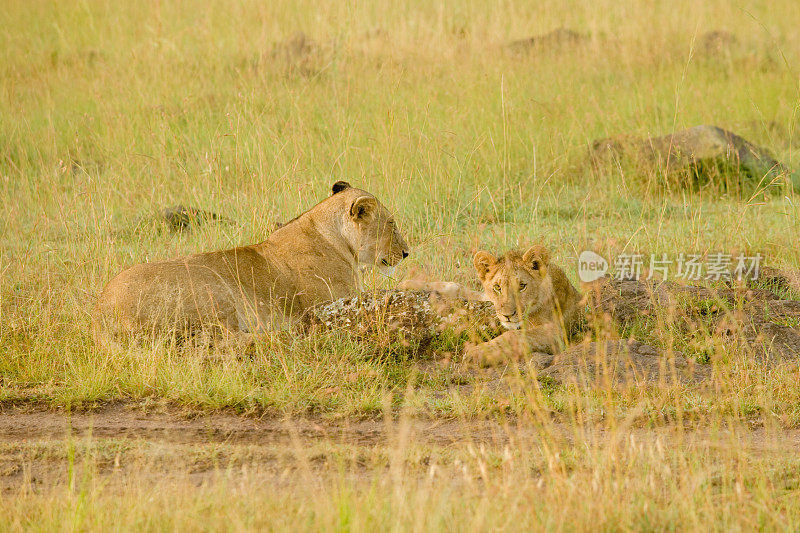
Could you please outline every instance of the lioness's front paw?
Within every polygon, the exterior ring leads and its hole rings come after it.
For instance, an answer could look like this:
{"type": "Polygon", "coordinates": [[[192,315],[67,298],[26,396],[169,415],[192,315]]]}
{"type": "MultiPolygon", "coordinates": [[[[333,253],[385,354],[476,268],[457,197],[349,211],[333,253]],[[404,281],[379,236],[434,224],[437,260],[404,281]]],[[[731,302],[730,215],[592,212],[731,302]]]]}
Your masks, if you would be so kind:
{"type": "Polygon", "coordinates": [[[401,290],[416,291],[426,290],[428,283],[419,279],[408,279],[404,280],[397,284],[397,290],[401,290]]]}

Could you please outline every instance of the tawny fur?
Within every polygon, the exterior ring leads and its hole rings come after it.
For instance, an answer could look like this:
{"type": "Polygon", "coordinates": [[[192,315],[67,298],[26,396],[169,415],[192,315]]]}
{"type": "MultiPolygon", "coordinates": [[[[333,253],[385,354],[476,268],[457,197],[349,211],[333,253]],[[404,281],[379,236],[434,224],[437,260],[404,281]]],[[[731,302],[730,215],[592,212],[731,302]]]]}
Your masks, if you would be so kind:
{"type": "Polygon", "coordinates": [[[125,270],[110,281],[101,294],[93,315],[93,333],[96,342],[102,343],[121,334],[134,335],[172,334],[213,326],[235,333],[252,333],[282,327],[313,305],[355,294],[361,289],[359,270],[360,265],[376,265],[380,268],[391,268],[408,255],[408,248],[391,215],[370,193],[349,186],[346,182],[336,182],[332,195],[295,219],[273,232],[265,242],[229,250],[198,254],[176,260],[136,265],[125,270]]]}
{"type": "Polygon", "coordinates": [[[530,247],[523,255],[514,250],[499,258],[487,252],[478,252],[474,258],[474,265],[483,286],[486,298],[493,303],[501,324],[509,330],[491,341],[468,347],[464,357],[482,365],[498,364],[533,352],[556,353],[562,348],[568,332],[572,329],[579,317],[580,294],[572,285],[561,268],[550,262],[549,252],[541,245],[530,247]]]}
{"type": "Polygon", "coordinates": [[[461,298],[473,301],[488,301],[493,303],[499,322],[509,331],[490,341],[467,347],[464,358],[481,365],[494,365],[535,352],[555,353],[561,349],[566,335],[574,326],[579,317],[580,294],[572,285],[561,268],[550,262],[548,250],[541,246],[533,246],[524,253],[512,251],[499,258],[485,251],[478,252],[474,258],[474,264],[484,290],[477,292],[453,282],[431,281],[419,278],[407,280],[401,283],[397,288],[411,290],[428,290],[447,298],[461,298]]]}

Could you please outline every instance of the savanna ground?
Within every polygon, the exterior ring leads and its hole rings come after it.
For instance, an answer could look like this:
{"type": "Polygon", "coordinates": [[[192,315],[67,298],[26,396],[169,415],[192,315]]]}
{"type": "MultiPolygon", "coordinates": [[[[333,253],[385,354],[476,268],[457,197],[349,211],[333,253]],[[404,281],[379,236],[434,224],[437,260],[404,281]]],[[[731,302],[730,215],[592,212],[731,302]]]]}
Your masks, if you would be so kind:
{"type": "Polygon", "coordinates": [[[0,504],[1,529],[502,529],[798,529],[800,525],[800,384],[797,364],[768,362],[743,347],[728,345],[701,328],[688,337],[651,320],[617,333],[677,347],[714,371],[708,385],[585,390],[561,386],[522,369],[463,371],[457,338],[421,355],[336,334],[267,338],[248,355],[156,346],[109,354],[94,347],[88,334],[89,312],[103,284],[127,264],[262,241],[274,226],[318,202],[339,178],[371,191],[393,210],[413,249],[396,277],[421,268],[434,277],[472,283],[471,256],[477,248],[501,250],[538,241],[547,244],[574,282],[579,251],[667,253],[760,252],[772,266],[798,268],[798,199],[788,187],[689,185],[619,166],[593,168],[584,157],[591,140],[620,134],[661,135],[706,122],[727,128],[772,151],[788,168],[797,169],[794,134],[797,125],[800,11],[791,0],[735,3],[721,1],[471,2],[24,2],[12,0],[0,10],[0,504]],[[180,202],[223,214],[229,221],[175,233],[156,220],[156,210],[180,202]],[[567,27],[589,37],[512,53],[504,43],[567,27]],[[727,32],[709,45],[703,37],[713,31],[727,32]],[[299,30],[308,38],[281,45],[299,30]]]}

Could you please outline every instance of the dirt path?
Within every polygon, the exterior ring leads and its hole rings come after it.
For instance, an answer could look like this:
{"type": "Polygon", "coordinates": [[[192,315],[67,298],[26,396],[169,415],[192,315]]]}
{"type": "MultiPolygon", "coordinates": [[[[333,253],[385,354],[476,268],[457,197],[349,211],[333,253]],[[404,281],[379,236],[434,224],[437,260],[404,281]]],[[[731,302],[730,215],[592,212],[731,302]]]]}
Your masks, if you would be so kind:
{"type": "Polygon", "coordinates": [[[333,421],[322,418],[301,418],[289,420],[274,418],[256,418],[227,413],[198,414],[176,408],[171,408],[147,411],[138,406],[114,403],[93,410],[68,413],[62,410],[50,410],[38,407],[0,407],[0,441],[21,442],[35,440],[63,439],[68,436],[79,437],[90,435],[97,438],[134,439],[185,444],[227,443],[232,444],[277,444],[308,440],[328,439],[358,445],[375,445],[386,443],[392,435],[400,431],[411,432],[417,440],[436,445],[446,445],[467,440],[500,444],[508,441],[507,428],[490,421],[466,422],[455,420],[410,420],[388,424],[383,420],[365,420],[353,419],[333,421]]]}
{"type": "MultiPolygon", "coordinates": [[[[0,404],[0,442],[15,443],[85,438],[104,439],[123,439],[178,444],[281,445],[326,441],[357,446],[393,445],[398,439],[411,440],[416,444],[444,447],[456,444],[475,443],[501,446],[520,439],[536,439],[542,430],[541,426],[510,422],[505,424],[494,420],[425,419],[414,418],[388,421],[381,419],[329,419],[321,417],[288,419],[245,416],[227,412],[203,414],[176,407],[145,408],[140,404],[114,402],[89,410],[68,412],[50,409],[45,406],[10,406],[0,404]]],[[[589,434],[564,423],[548,423],[546,432],[569,441],[589,434]]],[[[776,432],[757,427],[735,438],[746,438],[749,445],[758,446],[775,440],[776,432]]],[[[647,435],[669,439],[676,427],[668,426],[654,429],[630,428],[624,430],[625,434],[633,433],[640,437],[647,435]]],[[[800,429],[777,431],[782,445],[800,448],[800,429]]],[[[687,432],[697,438],[709,434],[705,429],[695,429],[687,432]]],[[[600,427],[588,430],[597,438],[607,432],[600,427]]]]}
{"type": "Polygon", "coordinates": [[[75,485],[75,480],[102,480],[105,486],[122,488],[132,484],[176,481],[198,485],[224,479],[287,487],[313,483],[328,476],[341,476],[344,468],[346,477],[368,480],[385,473],[388,450],[421,446],[435,450],[474,443],[491,447],[508,443],[512,433],[498,423],[485,421],[467,423],[456,420],[411,420],[387,423],[383,420],[350,420],[253,418],[229,413],[199,414],[178,408],[143,409],[141,405],[113,403],[88,411],[68,412],[35,406],[0,406],[0,493],[36,492],[75,485]]]}
{"type": "Polygon", "coordinates": [[[400,457],[412,475],[427,476],[428,464],[457,461],[457,457],[468,457],[477,450],[533,450],[545,439],[553,446],[612,446],[634,438],[641,444],[659,439],[666,445],[678,438],[681,446],[736,447],[754,453],[797,454],[800,450],[800,430],[766,430],[762,428],[717,432],[706,430],[679,431],[677,427],[623,429],[615,432],[589,428],[581,431],[564,424],[548,424],[546,429],[536,425],[508,424],[483,420],[354,420],[253,418],[229,413],[200,414],[174,407],[143,408],[140,404],[113,403],[92,410],[69,413],[38,406],[0,406],[0,493],[35,492],[102,480],[105,487],[120,489],[143,482],[147,485],[172,481],[199,485],[223,479],[290,488],[312,484],[328,477],[345,477],[370,481],[384,478],[392,457],[400,457]]]}

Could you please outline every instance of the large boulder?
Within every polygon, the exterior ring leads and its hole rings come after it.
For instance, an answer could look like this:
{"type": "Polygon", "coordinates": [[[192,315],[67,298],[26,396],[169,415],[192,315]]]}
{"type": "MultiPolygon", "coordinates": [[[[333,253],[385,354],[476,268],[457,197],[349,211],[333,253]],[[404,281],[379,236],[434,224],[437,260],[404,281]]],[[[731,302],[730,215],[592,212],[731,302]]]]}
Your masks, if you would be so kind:
{"type": "MultiPolygon", "coordinates": [[[[590,147],[590,157],[595,166],[607,165],[612,162],[632,166],[639,171],[657,171],[669,176],[678,173],[688,174],[700,186],[713,182],[718,176],[743,175],[755,185],[767,177],[766,185],[773,178],[788,177],[790,173],[769,151],[753,144],[736,134],[713,125],[701,125],[659,137],[643,138],[620,136],[595,140],[590,147]]],[[[735,183],[718,183],[728,189],[743,184],[738,179],[735,183]]]]}

